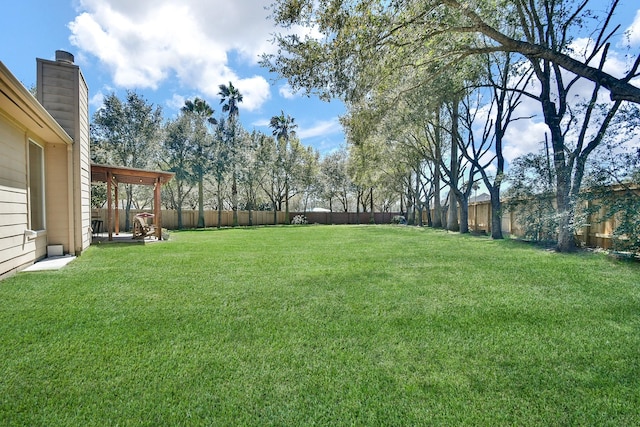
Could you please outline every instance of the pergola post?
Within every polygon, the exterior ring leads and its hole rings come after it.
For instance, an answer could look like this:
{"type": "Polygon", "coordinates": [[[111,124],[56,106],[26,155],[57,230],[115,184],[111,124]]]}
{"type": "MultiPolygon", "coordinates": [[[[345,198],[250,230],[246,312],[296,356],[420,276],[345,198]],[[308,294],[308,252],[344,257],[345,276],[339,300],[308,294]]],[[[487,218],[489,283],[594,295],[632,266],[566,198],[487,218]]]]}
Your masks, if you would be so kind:
{"type": "Polygon", "coordinates": [[[119,185],[117,181],[115,183],[115,192],[114,190],[115,196],[115,234],[118,235],[120,230],[119,223],[120,222],[119,217],[119,193],[118,195],[119,185]]]}
{"type": "Polygon", "coordinates": [[[108,240],[111,241],[113,240],[113,228],[112,230],[113,223],[112,200],[112,180],[113,180],[111,172],[108,170],[106,174],[107,176],[106,180],[107,184],[107,220],[108,240]]]}
{"type": "Polygon", "coordinates": [[[161,208],[161,187],[162,183],[160,177],[157,177],[154,188],[154,214],[156,229],[155,228],[156,238],[161,241],[162,233],[161,208]]]}

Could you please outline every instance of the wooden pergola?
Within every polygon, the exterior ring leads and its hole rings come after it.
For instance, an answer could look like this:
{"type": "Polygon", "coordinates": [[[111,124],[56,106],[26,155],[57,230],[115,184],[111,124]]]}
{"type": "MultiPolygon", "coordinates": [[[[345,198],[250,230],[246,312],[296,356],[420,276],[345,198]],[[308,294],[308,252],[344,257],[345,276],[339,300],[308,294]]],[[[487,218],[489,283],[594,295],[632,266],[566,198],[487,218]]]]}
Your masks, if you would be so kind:
{"type": "Polygon", "coordinates": [[[156,237],[160,240],[162,231],[161,214],[161,185],[170,181],[173,177],[175,173],[105,165],[91,164],[91,178],[92,182],[105,182],[107,185],[107,221],[106,228],[108,231],[108,241],[113,240],[113,232],[119,235],[119,210],[115,208],[115,219],[114,217],[113,206],[118,206],[118,183],[124,184],[145,185],[154,186],[154,217],[156,237]],[[114,228],[114,218],[115,220],[115,231],[114,228]]]}

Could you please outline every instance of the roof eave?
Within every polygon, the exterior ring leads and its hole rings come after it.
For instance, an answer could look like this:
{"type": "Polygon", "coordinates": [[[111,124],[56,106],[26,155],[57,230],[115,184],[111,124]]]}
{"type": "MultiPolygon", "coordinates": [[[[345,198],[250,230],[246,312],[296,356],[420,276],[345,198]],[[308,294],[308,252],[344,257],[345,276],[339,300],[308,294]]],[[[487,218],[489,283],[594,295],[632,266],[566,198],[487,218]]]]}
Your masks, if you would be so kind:
{"type": "Polygon", "coordinates": [[[24,86],[10,71],[0,60],[0,101],[6,101],[5,106],[8,113],[25,126],[33,133],[47,142],[61,142],[67,144],[73,144],[73,140],[62,127],[24,86]]]}

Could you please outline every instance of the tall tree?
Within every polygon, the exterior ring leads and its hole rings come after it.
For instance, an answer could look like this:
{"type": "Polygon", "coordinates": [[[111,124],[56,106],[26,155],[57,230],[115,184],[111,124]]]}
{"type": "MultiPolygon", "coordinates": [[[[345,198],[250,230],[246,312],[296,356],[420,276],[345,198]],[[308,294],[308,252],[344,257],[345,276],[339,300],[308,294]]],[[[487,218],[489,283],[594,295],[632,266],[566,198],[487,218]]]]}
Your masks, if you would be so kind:
{"type": "Polygon", "coordinates": [[[219,85],[219,95],[221,99],[219,104],[222,104],[222,110],[224,113],[228,113],[229,118],[237,119],[239,115],[239,103],[243,103],[243,96],[239,90],[231,82],[227,85],[223,84],[219,85]]]}
{"type": "MultiPolygon", "coordinates": [[[[142,96],[132,91],[127,91],[124,101],[119,99],[114,92],[106,96],[102,107],[94,113],[91,129],[91,138],[94,159],[109,164],[134,168],[147,168],[156,163],[158,150],[158,143],[162,122],[162,113],[160,107],[147,102],[142,96]]],[[[133,185],[126,185],[125,224],[125,229],[130,230],[130,212],[133,201],[133,185]]]]}
{"type": "Polygon", "coordinates": [[[223,104],[222,111],[228,113],[229,120],[227,121],[228,127],[227,131],[230,143],[231,152],[232,184],[232,199],[233,221],[234,226],[238,226],[238,191],[237,187],[238,175],[238,160],[240,148],[238,146],[238,141],[236,137],[238,123],[239,109],[239,105],[243,100],[243,96],[240,91],[229,81],[229,85],[221,84],[219,88],[220,103],[223,104]]]}
{"type": "MultiPolygon", "coordinates": [[[[555,197],[558,220],[558,236],[557,250],[565,252],[575,250],[575,212],[578,195],[581,190],[585,164],[590,155],[601,143],[611,122],[622,103],[622,98],[612,92],[612,96],[618,99],[612,103],[603,103],[599,92],[605,85],[598,80],[592,86],[591,95],[581,101],[585,107],[581,113],[577,114],[573,89],[585,80],[580,74],[569,75],[561,69],[562,65],[545,56],[531,56],[527,58],[540,87],[530,91],[529,95],[540,102],[545,123],[549,129],[551,144],[553,151],[553,163],[556,179],[555,197]],[[578,132],[572,132],[576,128],[578,132]]],[[[519,16],[526,34],[527,43],[547,47],[550,51],[567,52],[572,49],[572,39],[568,32],[569,28],[581,25],[582,17],[579,9],[572,14],[562,5],[550,5],[555,6],[519,12],[519,16]]],[[[592,45],[583,52],[586,58],[586,65],[594,61],[598,63],[596,71],[603,71],[609,47],[609,34],[606,22],[598,31],[592,45]]],[[[639,63],[635,62],[630,75],[635,74],[639,63]]],[[[614,1],[614,9],[618,2],[614,1]]]]}
{"type": "Polygon", "coordinates": [[[285,175],[285,192],[286,196],[285,203],[285,220],[288,225],[289,221],[289,194],[290,172],[293,165],[293,159],[287,154],[291,152],[289,142],[290,144],[290,138],[297,136],[295,130],[297,128],[297,124],[295,124],[295,119],[281,111],[280,116],[273,116],[270,120],[269,126],[272,128],[272,132],[278,142],[284,145],[285,161],[284,166],[286,174],[285,175]]]}
{"type": "Polygon", "coordinates": [[[168,121],[165,125],[164,137],[162,141],[162,155],[159,160],[159,164],[162,169],[174,172],[175,176],[165,187],[171,200],[171,205],[177,211],[178,229],[183,229],[182,207],[185,201],[189,196],[192,190],[198,183],[198,176],[197,165],[200,160],[197,156],[193,137],[195,133],[193,123],[188,114],[183,112],[177,119],[168,121]]]}
{"type": "Polygon", "coordinates": [[[311,27],[321,33],[322,37],[304,37],[288,34],[276,36],[277,54],[263,56],[263,64],[286,78],[294,89],[302,88],[326,98],[337,96],[353,104],[392,87],[395,82],[403,82],[387,98],[398,100],[412,87],[428,84],[434,76],[453,71],[464,58],[495,52],[513,52],[523,57],[533,70],[539,84],[537,93],[528,94],[538,100],[551,136],[556,174],[556,203],[560,220],[557,249],[561,251],[574,250],[573,227],[574,203],[581,186],[584,164],[601,140],[623,100],[640,104],[640,88],[631,82],[638,74],[640,55],[636,55],[634,61],[622,77],[615,77],[603,70],[612,37],[619,31],[612,22],[620,1],[612,0],[604,11],[596,0],[517,0],[491,1],[431,0],[381,1],[369,0],[315,2],[311,0],[278,0],[271,6],[275,23],[287,28],[296,25],[311,27]],[[567,140],[567,125],[572,121],[569,92],[580,82],[590,81],[595,89],[585,103],[594,106],[585,110],[578,134],[567,140]],[[589,48],[578,54],[573,43],[577,34],[590,38],[589,48]],[[606,105],[598,101],[600,89],[607,89],[613,102],[606,105]],[[597,127],[588,123],[598,109],[602,118],[597,127]],[[416,69],[422,78],[407,82],[406,75],[416,69]]]}
{"type": "Polygon", "coordinates": [[[243,145],[247,151],[245,157],[246,167],[242,168],[240,175],[240,183],[244,191],[245,207],[249,214],[249,226],[253,225],[253,212],[259,204],[258,200],[260,192],[260,184],[265,178],[268,168],[265,167],[265,163],[263,157],[265,154],[265,145],[270,137],[261,132],[254,130],[251,134],[245,133],[244,137],[248,139],[247,143],[243,145]]]}
{"type": "Polygon", "coordinates": [[[282,205],[286,196],[285,189],[285,159],[287,154],[284,149],[284,144],[272,137],[268,137],[261,141],[259,156],[261,167],[265,172],[264,179],[259,182],[260,186],[270,200],[274,217],[274,224],[277,224],[277,213],[282,210],[282,205]]]}
{"type": "Polygon", "coordinates": [[[224,183],[229,170],[232,165],[232,153],[231,138],[233,134],[229,132],[229,127],[228,120],[222,115],[215,126],[211,147],[211,169],[216,185],[216,196],[217,200],[216,204],[217,212],[217,228],[221,228],[222,224],[222,212],[224,208],[224,199],[223,195],[224,183]]]}
{"type": "Polygon", "coordinates": [[[349,177],[347,168],[348,160],[348,153],[344,147],[325,156],[320,162],[321,178],[323,185],[323,196],[329,202],[329,211],[334,212],[333,200],[337,199],[341,206],[340,211],[345,212],[349,212],[349,199],[353,190],[353,185],[349,177]]]}
{"type": "Polygon", "coordinates": [[[429,61],[410,62],[427,49],[433,50],[432,60],[446,62],[439,68],[443,71],[454,69],[459,61],[471,55],[500,51],[518,53],[533,61],[544,60],[607,89],[612,100],[625,100],[640,104],[640,88],[630,82],[637,72],[632,68],[624,77],[614,77],[586,60],[577,59],[561,46],[548,44],[550,33],[540,32],[541,38],[536,39],[528,26],[530,20],[537,20],[540,25],[547,25],[545,11],[562,12],[564,22],[562,27],[567,35],[573,25],[579,22],[585,25],[593,15],[596,19],[594,27],[600,27],[603,40],[616,31],[607,29],[620,1],[612,0],[603,16],[598,11],[603,9],[600,0],[514,0],[494,1],[430,0],[383,1],[367,0],[317,2],[313,0],[277,0],[270,6],[275,24],[287,28],[300,26],[313,28],[326,37],[299,36],[294,34],[278,34],[275,38],[279,53],[263,55],[262,64],[288,79],[293,88],[301,88],[327,96],[350,96],[367,93],[370,85],[362,86],[361,78],[365,74],[369,77],[386,75],[380,66],[390,69],[405,70],[409,67],[428,67],[433,64],[429,61]],[[387,54],[392,51],[400,56],[401,62],[388,61],[387,54]],[[515,25],[522,29],[515,33],[509,30],[515,25]]]}
{"type": "Polygon", "coordinates": [[[526,69],[518,71],[518,64],[514,62],[513,54],[498,52],[485,55],[485,75],[487,80],[488,90],[479,87],[475,92],[475,100],[471,95],[467,96],[464,103],[463,124],[467,134],[472,140],[467,149],[462,148],[462,152],[466,159],[474,165],[480,174],[483,182],[490,194],[491,200],[491,237],[495,239],[503,239],[501,189],[505,174],[505,160],[503,150],[505,136],[511,123],[518,120],[531,119],[531,116],[515,116],[517,107],[521,104],[524,92],[532,77],[532,72],[526,69]],[[478,113],[483,110],[486,112],[481,132],[474,132],[474,127],[479,126],[478,113]],[[483,106],[483,97],[488,93],[490,100],[483,106]],[[496,167],[492,175],[490,171],[492,165],[496,167]]]}
{"type": "Polygon", "coordinates": [[[197,96],[193,101],[187,100],[181,110],[191,122],[192,120],[191,136],[195,153],[194,169],[197,177],[198,189],[198,218],[197,227],[201,228],[205,227],[204,214],[204,177],[207,172],[211,158],[210,154],[211,142],[210,134],[208,125],[215,125],[218,121],[213,117],[214,111],[206,101],[197,96]]]}

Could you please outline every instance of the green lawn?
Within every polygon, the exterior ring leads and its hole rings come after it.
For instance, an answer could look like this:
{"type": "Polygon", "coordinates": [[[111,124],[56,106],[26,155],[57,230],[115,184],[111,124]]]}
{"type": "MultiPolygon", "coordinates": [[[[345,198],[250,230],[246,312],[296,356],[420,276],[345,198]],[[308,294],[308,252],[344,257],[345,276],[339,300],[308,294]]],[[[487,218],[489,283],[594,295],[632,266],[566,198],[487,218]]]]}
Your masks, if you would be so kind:
{"type": "Polygon", "coordinates": [[[21,273],[0,283],[0,425],[58,426],[298,425],[454,425],[627,426],[640,424],[640,266],[590,254],[564,255],[538,249],[513,241],[499,241],[411,227],[377,226],[308,226],[173,232],[169,242],[146,245],[95,245],[70,265],[57,272],[21,273]]]}

